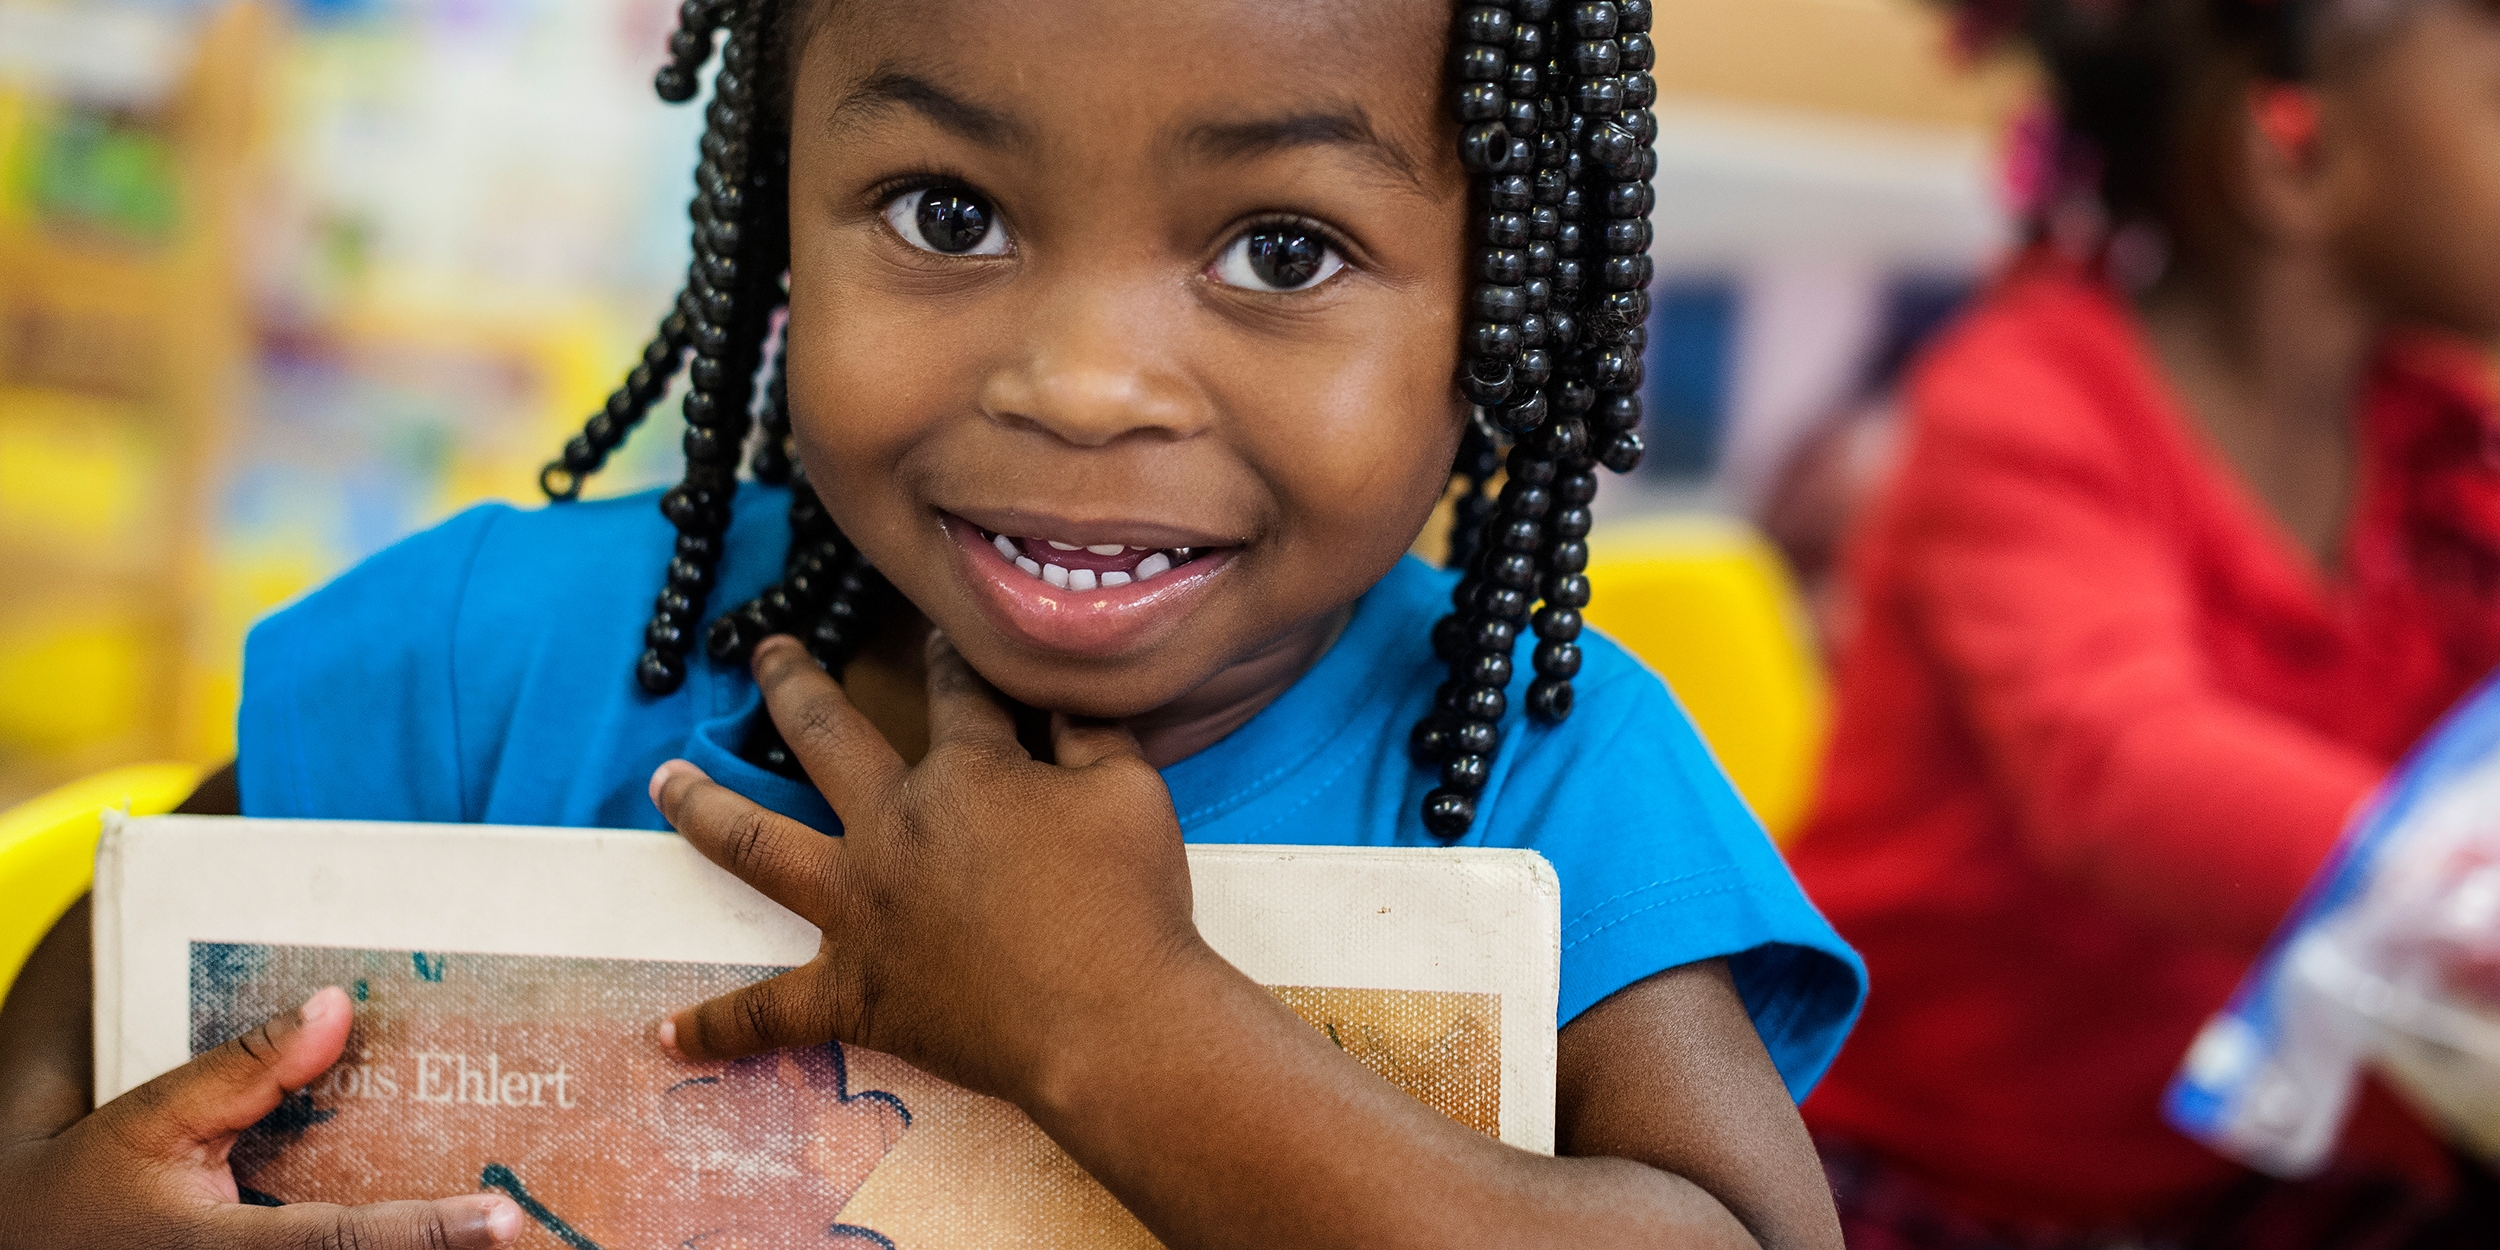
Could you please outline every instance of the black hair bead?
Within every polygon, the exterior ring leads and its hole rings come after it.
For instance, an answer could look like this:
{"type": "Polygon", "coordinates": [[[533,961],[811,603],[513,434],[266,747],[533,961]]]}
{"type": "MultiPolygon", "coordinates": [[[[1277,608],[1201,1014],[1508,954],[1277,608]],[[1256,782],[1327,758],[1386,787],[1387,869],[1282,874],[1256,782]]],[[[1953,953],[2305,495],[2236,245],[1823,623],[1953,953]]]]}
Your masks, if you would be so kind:
{"type": "Polygon", "coordinates": [[[1533,21],[1517,24],[1512,34],[1507,49],[1513,62],[1540,62],[1546,59],[1550,52],[1545,26],[1533,21]]]}
{"type": "Polygon", "coordinates": [[[1499,686],[1469,685],[1459,693],[1459,714],[1473,719],[1497,723],[1507,709],[1507,696],[1499,686]]]}
{"type": "Polygon", "coordinates": [[[669,584],[687,592],[690,596],[697,592],[708,592],[713,582],[713,568],[710,563],[679,558],[673,558],[667,567],[666,576],[669,584]]]}
{"type": "Polygon", "coordinates": [[[647,648],[674,654],[684,653],[688,645],[688,621],[682,616],[661,612],[655,614],[647,624],[644,639],[647,648]]]}
{"type": "Polygon", "coordinates": [[[1458,100],[1458,113],[1462,122],[1499,121],[1503,116],[1507,101],[1505,94],[1499,86],[1489,83],[1470,83],[1460,90],[1458,100]]]}
{"type": "Polygon", "coordinates": [[[1460,155],[1463,166],[1474,172],[1489,172],[1503,167],[1508,162],[1511,137],[1506,127],[1497,120],[1468,125],[1462,132],[1460,142],[1460,155]]]}
{"type": "Polygon", "coordinates": [[[1650,73],[1642,72],[1625,75],[1625,81],[1624,107],[1628,109],[1648,108],[1655,104],[1657,98],[1656,81],[1650,73]]]}
{"type": "Polygon", "coordinates": [[[1635,290],[1646,286],[1649,274],[1645,272],[1645,256],[1608,256],[1600,269],[1601,281],[1605,288],[1611,290],[1635,290]]]}
{"type": "Polygon", "coordinates": [[[1476,356],[1491,361],[1505,361],[1515,359],[1520,350],[1516,325],[1488,322],[1479,322],[1468,326],[1464,342],[1467,350],[1476,356]]]}
{"type": "Polygon", "coordinates": [[[1574,689],[1568,681],[1544,678],[1531,683],[1528,694],[1528,707],[1531,715],[1548,723],[1560,722],[1568,717],[1574,704],[1574,689]]]}
{"type": "Polygon", "coordinates": [[[1535,238],[1533,234],[1534,224],[1532,218],[1532,240],[1522,249],[1526,262],[1526,273],[1533,277],[1548,277],[1552,274],[1557,257],[1554,243],[1550,240],[1535,238]]]}
{"type": "Polygon", "coordinates": [[[1598,426],[1610,434],[1628,431],[1639,425],[1642,415],[1641,401],[1636,393],[1610,394],[1597,410],[1598,426]]]}
{"type": "Polygon", "coordinates": [[[1499,737],[1498,729],[1490,722],[1470,719],[1458,722],[1448,730],[1450,749],[1455,753],[1469,753],[1490,756],[1498,745],[1499,737]]]}
{"type": "Polygon", "coordinates": [[[1547,641],[1538,646],[1534,655],[1534,669],[1545,678],[1567,681],[1577,675],[1582,665],[1582,652],[1575,643],[1547,641]]]}
{"type": "Polygon", "coordinates": [[[1495,415],[1498,422],[1508,431],[1518,433],[1533,429],[1545,421],[1548,410],[1547,402],[1542,392],[1532,391],[1524,399],[1498,409],[1495,415]]]}
{"type": "Polygon", "coordinates": [[[1489,408],[1507,402],[1514,390],[1515,371],[1507,361],[1477,360],[1471,362],[1458,378],[1460,388],[1472,404],[1489,408]]]}
{"type": "Polygon", "coordinates": [[[1470,796],[1447,789],[1436,789],[1428,796],[1424,807],[1423,818],[1427,832],[1444,839],[1455,839],[1467,834],[1475,818],[1475,804],[1470,796]]]}
{"type": "Polygon", "coordinates": [[[1420,762],[1434,763],[1450,758],[1455,752],[1450,726],[1452,719],[1445,713],[1436,712],[1427,716],[1418,722],[1410,734],[1409,746],[1410,754],[1420,762]]]}
{"type": "Polygon", "coordinates": [[[1502,213],[1524,212],[1532,206],[1533,185],[1529,177],[1523,174],[1506,174],[1488,180],[1485,199],[1490,209],[1502,213]]]}
{"type": "Polygon", "coordinates": [[[1636,255],[1647,251],[1651,241],[1651,225],[1646,219],[1638,217],[1608,221],[1603,230],[1603,246],[1608,253],[1614,255],[1636,255]]]}
{"type": "Polygon", "coordinates": [[[1587,543],[1579,538],[1553,543],[1543,554],[1543,562],[1549,570],[1559,573],[1576,573],[1586,570],[1589,555],[1587,543]]]}
{"type": "MultiPolygon", "coordinates": [[[[1559,306],[1551,310],[1546,317],[1549,345],[1558,351],[1567,351],[1575,345],[1579,337],[1580,321],[1559,306]]],[[[1565,294],[1557,279],[1554,283],[1555,293],[1558,297],[1565,294]]]]}
{"type": "Polygon", "coordinates": [[[1529,241],[1527,217],[1520,212],[1493,212],[1486,217],[1484,228],[1487,242],[1496,248],[1520,248],[1529,241]]]}
{"type": "Polygon", "coordinates": [[[1652,28],[1653,12],[1650,0],[1617,0],[1618,17],[1617,28],[1619,34],[1648,32],[1652,28]]]}
{"type": "Polygon", "coordinates": [[[1638,433],[1627,431],[1613,435],[1598,458],[1608,469],[1619,474],[1627,474],[1637,469],[1645,454],[1645,446],[1638,433]]]}
{"type": "Polygon", "coordinates": [[[637,664],[636,677],[641,687],[650,695],[661,696],[672,693],[682,685],[686,674],[685,661],[676,654],[656,649],[645,649],[637,664]]]}
{"type": "Polygon", "coordinates": [[[1589,597],[1589,584],[1585,574],[1568,574],[1554,577],[1543,598],[1546,603],[1556,606],[1577,609],[1586,608],[1589,597]]]}
{"type": "MultiPolygon", "coordinates": [[[[1479,286],[1474,291],[1474,311],[1476,316],[1486,321],[1514,326],[1526,313],[1526,294],[1519,286],[1486,284],[1479,286]]],[[[1517,348],[1515,341],[1512,350],[1515,355],[1517,348]]]]}
{"type": "Polygon", "coordinates": [[[1508,619],[1489,618],[1478,621],[1475,625],[1472,641],[1476,650],[1507,652],[1514,646],[1517,638],[1517,625],[1508,619]]]}
{"type": "Polygon", "coordinates": [[[1540,129],[1540,119],[1538,107],[1533,100],[1518,99],[1510,101],[1504,108],[1503,120],[1510,134],[1516,137],[1534,137],[1540,129]]]}
{"type": "Polygon", "coordinates": [[[1549,605],[1539,609],[1534,618],[1534,630],[1539,637],[1548,641],[1567,642],[1576,640],[1583,627],[1581,613],[1572,608],[1549,605]]]}
{"type": "Polygon", "coordinates": [[[1515,468],[1501,490],[1500,503],[1506,517],[1514,519],[1541,520],[1552,504],[1550,485],[1526,480],[1515,468]]]}
{"type": "Polygon", "coordinates": [[[690,618],[699,614],[702,606],[701,600],[674,586],[666,586],[659,595],[656,604],[656,611],[690,618]]]}
{"type": "Polygon", "coordinates": [[[1502,170],[1512,172],[1523,172],[1534,168],[1538,162],[1540,149],[1538,140],[1514,135],[1510,139],[1502,170]]]}
{"type": "Polygon", "coordinates": [[[1619,37],[1618,43],[1620,50],[1618,59],[1623,69],[1630,72],[1651,70],[1655,60],[1655,48],[1648,34],[1633,33],[1619,37]]]}
{"type": "Polygon", "coordinates": [[[1457,78],[1467,82],[1500,82],[1509,68],[1509,59],[1501,48],[1479,43],[1463,47],[1459,52],[1457,60],[1457,78]]]}
{"type": "Polygon", "coordinates": [[[1514,15],[1505,8],[1488,5],[1480,5],[1467,8],[1461,12],[1459,19],[1460,38],[1482,44],[1498,44],[1510,41],[1514,32],[1514,15]]]}
{"type": "Polygon", "coordinates": [[[1535,584],[1539,572],[1538,561],[1529,553],[1513,551],[1504,553],[1491,561],[1486,570],[1487,579],[1497,585],[1525,591],[1535,584]]]}
{"type": "Polygon", "coordinates": [[[1585,253],[1585,230],[1581,222],[1566,208],[1562,213],[1553,242],[1558,256],[1566,259],[1579,257],[1585,253]]]}
{"type": "MultiPolygon", "coordinates": [[[[1552,288],[1549,278],[1528,275],[1520,284],[1528,303],[1528,310],[1532,313],[1544,313],[1552,307],[1552,288]]],[[[1522,248],[1523,259],[1526,253],[1522,248]]]]}
{"type": "MultiPolygon", "coordinates": [[[[1657,134],[1657,121],[1654,111],[1646,107],[1628,110],[1617,119],[1618,123],[1629,128],[1640,143],[1645,146],[1653,144],[1657,134]]],[[[1650,154],[1650,159],[1654,160],[1654,154],[1650,154]]]]}
{"type": "Polygon", "coordinates": [[[1617,42],[1610,38],[1588,40],[1572,44],[1568,56],[1570,67],[1575,73],[1584,78],[1614,75],[1621,69],[1617,42]]]}
{"type": "Polygon", "coordinates": [[[1552,489],[1555,501],[1567,508],[1583,508],[1589,505],[1595,497],[1597,485],[1594,475],[1584,471],[1559,475],[1552,489]]]}
{"type": "Polygon", "coordinates": [[[1531,604],[1529,593],[1522,589],[1500,586],[1489,586],[1482,591],[1479,598],[1479,608],[1488,615],[1508,621],[1515,622],[1525,617],[1531,604]]]}
{"type": "Polygon", "coordinates": [[[1480,792],[1489,778],[1490,762],[1485,755],[1468,753],[1451,756],[1443,762],[1440,772],[1442,784],[1453,790],[1468,792],[1480,792]]]}
{"type": "Polygon", "coordinates": [[[1610,175],[1619,178],[1629,177],[1642,147],[1641,141],[1635,132],[1618,118],[1594,128],[1588,138],[1586,148],[1589,157],[1610,175]]]}
{"type": "Polygon", "coordinates": [[[1643,322],[1649,311],[1648,295],[1644,290],[1611,291],[1601,299],[1600,307],[1605,314],[1627,327],[1636,327],[1643,322]]]}
{"type": "Polygon", "coordinates": [[[1474,656],[1467,670],[1468,680],[1478,685],[1498,688],[1508,686],[1513,672],[1512,660],[1506,652],[1479,652],[1474,656]]]}
{"type": "Polygon", "coordinates": [[[1588,533],[1592,525],[1592,514],[1585,505],[1572,505],[1553,513],[1547,520],[1548,533],[1560,539],[1583,539],[1588,533]]]}
{"type": "Polygon", "coordinates": [[[1508,95],[1513,98],[1534,98],[1544,93],[1545,77],[1537,64],[1515,60],[1508,68],[1503,80],[1503,85],[1508,95]]]}
{"type": "Polygon", "coordinates": [[[1569,10],[1568,27],[1574,37],[1583,40],[1609,39],[1617,34],[1619,23],[1619,10],[1613,2],[1578,3],[1569,10]]]}
{"type": "Polygon", "coordinates": [[[1556,0],[1516,0],[1511,6],[1518,22],[1546,22],[1552,18],[1556,0]]]}
{"type": "Polygon", "coordinates": [[[717,461],[734,452],[734,448],[725,445],[718,430],[707,426],[689,425],[681,441],[683,452],[689,461],[717,461]]]}
{"type": "Polygon", "coordinates": [[[1620,77],[1611,75],[1583,80],[1575,90],[1574,104],[1581,113],[1594,117],[1611,117],[1623,111],[1625,94],[1624,83],[1620,77]]]}
{"type": "MultiPolygon", "coordinates": [[[[1519,361],[1519,371],[1526,385],[1539,391],[1536,398],[1542,408],[1546,403],[1541,392],[1550,380],[1553,366],[1553,353],[1543,348],[1527,348],[1522,351],[1519,361]]],[[[1523,332],[1529,323],[1542,320],[1532,317],[1522,322],[1523,332]]]]}
{"type": "Polygon", "coordinates": [[[1533,552],[1543,544],[1543,533],[1541,524],[1534,519],[1520,518],[1508,521],[1504,524],[1498,537],[1499,546],[1505,550],[1515,552],[1533,552]]]}

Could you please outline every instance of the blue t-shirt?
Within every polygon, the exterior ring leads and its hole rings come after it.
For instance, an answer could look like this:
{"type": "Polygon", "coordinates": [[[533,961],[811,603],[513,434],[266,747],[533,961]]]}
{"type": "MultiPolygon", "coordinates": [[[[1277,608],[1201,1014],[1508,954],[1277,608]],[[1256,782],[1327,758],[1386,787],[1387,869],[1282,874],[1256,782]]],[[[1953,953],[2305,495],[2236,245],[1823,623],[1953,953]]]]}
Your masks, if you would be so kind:
{"type": "MultiPolygon", "coordinates": [[[[658,764],[681,756],[757,802],[829,832],[839,824],[813,789],[736,758],[761,696],[745,669],[693,658],[685,685],[665,698],[643,694],[631,674],[673,532],[646,495],[530,511],[484,505],[385,551],[256,627],[247,643],[238,763],[243,812],[256,816],[665,829],[645,787],[658,764]]],[[[1466,844],[1534,848],[1554,865],[1562,891],[1561,1023],[1650,973],[1722,956],[1791,1094],[1802,1098],[1835,1054],[1863,998],[1864,966],[1813,908],[1660,679],[1607,640],[1586,635],[1574,714],[1550,728],[1522,716],[1531,638],[1523,639],[1503,740],[1466,844]]],[[[1435,779],[1409,758],[1407,738],[1447,671],[1431,654],[1427,631],[1446,609],[1453,575],[1408,558],[1364,596],[1334,647],[1283,695],[1218,744],[1162,770],[1187,840],[1200,843],[1435,846],[1418,813],[1435,779]]],[[[740,494],[713,610],[745,602],[778,574],[787,543],[785,493],[751,486],[740,494]]]]}

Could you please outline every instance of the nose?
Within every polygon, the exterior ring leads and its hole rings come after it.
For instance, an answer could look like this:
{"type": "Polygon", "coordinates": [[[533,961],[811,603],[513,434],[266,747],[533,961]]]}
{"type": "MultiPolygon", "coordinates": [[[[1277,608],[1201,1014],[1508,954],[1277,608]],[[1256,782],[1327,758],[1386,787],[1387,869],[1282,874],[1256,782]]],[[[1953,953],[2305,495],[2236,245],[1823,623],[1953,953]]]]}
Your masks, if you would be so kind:
{"type": "Polygon", "coordinates": [[[1211,405],[1183,368],[1186,309],[1151,283],[1100,285],[1062,291],[1036,303],[1026,325],[1023,349],[1010,354],[982,386],[981,401],[985,414],[1002,424],[1039,431],[1073,447],[1095,448],[1134,438],[1174,441],[1190,438],[1208,428],[1211,405]]]}

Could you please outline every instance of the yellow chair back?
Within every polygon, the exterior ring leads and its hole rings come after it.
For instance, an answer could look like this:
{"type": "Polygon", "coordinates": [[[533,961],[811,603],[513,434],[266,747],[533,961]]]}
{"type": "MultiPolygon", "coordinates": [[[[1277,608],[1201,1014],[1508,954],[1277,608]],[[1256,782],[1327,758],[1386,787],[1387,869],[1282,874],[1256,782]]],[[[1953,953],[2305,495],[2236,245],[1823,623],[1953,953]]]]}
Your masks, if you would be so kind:
{"type": "Polygon", "coordinates": [[[0,995],[4,993],[36,946],[74,902],[91,888],[102,812],[118,808],[142,815],[169,812],[186,798],[198,782],[202,769],[182,764],[145,764],[116,769],[74,782],[0,813],[0,995]]]}
{"type": "Polygon", "coordinates": [[[1776,841],[1783,841],[1796,830],[1811,800],[1828,720],[1828,688],[1794,587],[1777,552],[1749,525],[1716,516],[1674,516],[1604,526],[1590,536],[1592,599],[1585,618],[1650,666],[1673,690],[1730,777],[1776,841]]]}

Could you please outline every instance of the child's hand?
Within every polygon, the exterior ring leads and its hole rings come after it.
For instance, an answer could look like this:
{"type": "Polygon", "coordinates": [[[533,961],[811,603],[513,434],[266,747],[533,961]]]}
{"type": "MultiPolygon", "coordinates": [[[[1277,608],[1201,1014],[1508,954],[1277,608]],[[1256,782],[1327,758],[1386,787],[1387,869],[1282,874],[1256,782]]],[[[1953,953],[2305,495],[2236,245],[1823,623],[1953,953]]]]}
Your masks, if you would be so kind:
{"type": "Polygon", "coordinates": [[[349,1245],[364,1250],[484,1250],[510,1244],[521,1232],[522,1212],[503,1196],[479,1195],[354,1207],[302,1204],[276,1208],[243,1205],[227,1157],[239,1134],[273,1111],[284,1097],[313,1082],[337,1060],[346,1040],[352,1011],[345,993],[332,987],[292,1010],[107,1104],[55,1135],[0,1143],[0,1250],[179,1246],[221,1250],[316,1250],[349,1245]]]}
{"type": "Polygon", "coordinates": [[[663,1026],[663,1038],[690,1059],[715,1059],[835,1039],[888,1053],[967,1088],[1022,1101],[1048,1060],[1111,1014],[1111,1001],[1148,992],[1216,959],[1195,930],[1181,835],[1166,787],[1125,730],[1053,718],[1056,764],[1035,761],[1018,743],[1008,710],[943,640],[932,640],[929,659],[930,752],[908,767],[794,640],[776,637],[757,648],[754,668],[777,726],[844,823],[845,836],[833,839],[744,800],[680,760],[655,773],[652,798],[671,823],[708,856],[824,931],[822,948],[809,965],[682,1013],[663,1026]]]}

